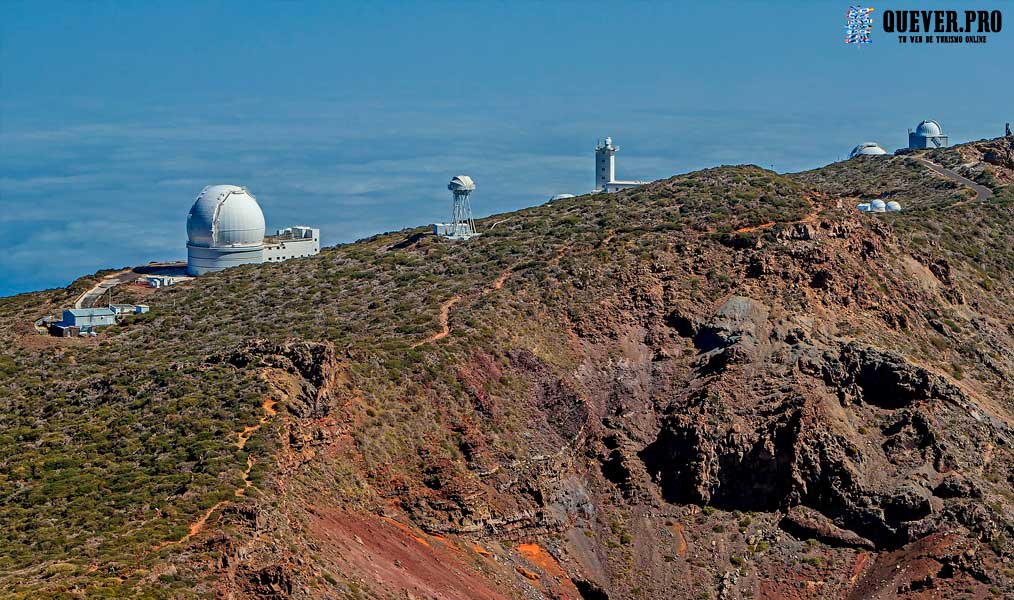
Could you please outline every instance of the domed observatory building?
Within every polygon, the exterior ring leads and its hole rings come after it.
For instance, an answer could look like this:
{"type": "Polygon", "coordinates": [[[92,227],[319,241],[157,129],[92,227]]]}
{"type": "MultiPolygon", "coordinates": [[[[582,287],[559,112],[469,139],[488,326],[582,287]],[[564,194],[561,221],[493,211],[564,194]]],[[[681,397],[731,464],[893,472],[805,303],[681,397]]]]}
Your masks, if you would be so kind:
{"type": "Polygon", "coordinates": [[[882,148],[877,142],[864,142],[852,149],[848,158],[851,159],[860,156],[873,156],[888,155],[887,151],[882,148]]]}
{"type": "Polygon", "coordinates": [[[909,129],[909,148],[914,149],[937,148],[948,146],[948,136],[943,133],[940,124],[933,120],[924,120],[918,124],[917,128],[913,131],[909,129]]]}
{"type": "Polygon", "coordinates": [[[233,185],[212,185],[204,188],[198,196],[189,213],[187,221],[188,253],[187,274],[197,276],[239,265],[281,261],[319,254],[319,229],[302,226],[296,226],[278,230],[276,235],[265,238],[265,218],[257,201],[245,188],[233,185]]]}
{"type": "Polygon", "coordinates": [[[198,196],[187,217],[188,249],[187,273],[191,275],[198,275],[239,265],[263,262],[263,249],[265,229],[264,215],[257,201],[245,188],[232,185],[212,185],[204,188],[198,196]]]}

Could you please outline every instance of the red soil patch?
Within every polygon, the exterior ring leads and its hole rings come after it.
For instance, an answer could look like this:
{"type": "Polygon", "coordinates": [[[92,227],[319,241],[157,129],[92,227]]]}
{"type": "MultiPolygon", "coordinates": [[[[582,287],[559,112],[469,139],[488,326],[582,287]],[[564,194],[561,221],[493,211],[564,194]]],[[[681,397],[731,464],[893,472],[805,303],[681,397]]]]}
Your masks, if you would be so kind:
{"type": "Polygon", "coordinates": [[[472,544],[471,546],[474,551],[481,556],[485,558],[489,558],[489,559],[493,558],[493,554],[485,548],[477,544],[472,544]]]}
{"type": "Polygon", "coordinates": [[[420,544],[428,548],[432,547],[426,539],[418,535],[409,527],[391,518],[382,516],[380,519],[402,531],[420,544]]]}
{"type": "Polygon", "coordinates": [[[871,555],[869,552],[862,552],[856,557],[856,561],[853,567],[849,583],[850,587],[855,584],[856,581],[863,571],[866,566],[871,555]]]}
{"type": "Polygon", "coordinates": [[[394,597],[439,598],[443,600],[506,600],[507,596],[473,564],[473,560],[443,544],[431,545],[414,532],[411,528],[392,519],[366,513],[356,513],[334,508],[311,508],[308,530],[321,548],[321,557],[336,566],[336,573],[356,573],[363,579],[364,587],[371,592],[370,596],[394,597]]]}
{"type": "MultiPolygon", "coordinates": [[[[522,543],[517,548],[518,553],[532,566],[537,568],[547,578],[551,579],[558,588],[557,593],[553,597],[564,599],[570,599],[579,600],[582,596],[556,559],[538,544],[530,543],[522,543]]],[[[518,566],[518,572],[530,579],[529,571],[518,566]]]]}
{"type": "Polygon", "coordinates": [[[678,557],[685,558],[688,546],[684,533],[684,526],[680,523],[674,523],[672,527],[675,536],[676,544],[676,552],[678,557]]]}

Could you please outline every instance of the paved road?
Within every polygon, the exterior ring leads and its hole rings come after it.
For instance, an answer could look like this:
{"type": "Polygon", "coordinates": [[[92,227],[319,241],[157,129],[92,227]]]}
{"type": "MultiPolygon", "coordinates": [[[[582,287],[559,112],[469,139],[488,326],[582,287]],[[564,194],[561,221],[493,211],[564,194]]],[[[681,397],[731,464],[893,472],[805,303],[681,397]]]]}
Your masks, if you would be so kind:
{"type": "Polygon", "coordinates": [[[935,172],[947,178],[964,185],[972,189],[976,192],[976,201],[985,201],[992,195],[992,191],[988,188],[972,181],[960,175],[954,171],[943,167],[924,158],[915,156],[915,160],[926,166],[935,172]]]}
{"type": "Polygon", "coordinates": [[[129,282],[139,277],[139,274],[130,269],[127,269],[108,276],[104,278],[95,286],[80,296],[75,303],[75,308],[92,308],[103,296],[110,288],[120,284],[129,282]]]}

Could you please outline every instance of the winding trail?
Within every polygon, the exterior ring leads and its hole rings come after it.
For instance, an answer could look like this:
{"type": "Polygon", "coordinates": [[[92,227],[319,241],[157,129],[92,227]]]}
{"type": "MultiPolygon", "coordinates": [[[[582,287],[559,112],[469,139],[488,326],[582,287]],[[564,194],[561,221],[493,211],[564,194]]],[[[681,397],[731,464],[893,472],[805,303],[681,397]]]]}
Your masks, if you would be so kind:
{"type": "Polygon", "coordinates": [[[513,272],[513,267],[512,267],[505,270],[494,280],[489,289],[489,291],[499,290],[502,289],[506,281],[510,276],[513,272]]]}
{"type": "MultiPolygon", "coordinates": [[[[219,509],[231,501],[223,500],[216,503],[209,508],[197,519],[190,524],[187,534],[180,539],[163,542],[155,547],[156,551],[172,545],[183,545],[202,531],[210,517],[219,509]]],[[[269,397],[262,402],[263,415],[255,425],[245,427],[241,432],[237,433],[236,448],[243,449],[253,433],[260,429],[273,417],[278,414],[275,408],[277,401],[269,397]]],[[[234,494],[236,498],[245,497],[246,490],[252,486],[249,476],[256,461],[252,456],[248,456],[246,466],[242,477],[243,485],[235,489],[234,494]]]]}
{"type": "MultiPolygon", "coordinates": [[[[440,330],[421,341],[411,344],[413,349],[439,340],[448,336],[450,332],[449,319],[451,307],[462,300],[462,296],[455,295],[441,305],[439,318],[440,330]]],[[[477,296],[481,297],[494,291],[501,290],[507,281],[521,262],[518,262],[506,268],[492,281],[490,285],[482,290],[477,296]]],[[[571,248],[574,243],[567,243],[559,248],[553,257],[546,264],[558,264],[561,259],[571,248]]],[[[611,234],[603,243],[608,243],[615,236],[611,234]]]]}
{"type": "Polygon", "coordinates": [[[269,397],[262,404],[262,410],[265,412],[256,425],[248,426],[243,429],[243,431],[237,434],[236,446],[242,450],[246,443],[252,435],[255,432],[265,425],[269,419],[277,414],[275,408],[277,401],[269,397]]]}
{"type": "Polygon", "coordinates": [[[451,307],[462,299],[460,295],[455,295],[441,305],[439,320],[441,329],[436,333],[423,340],[416,343],[410,347],[415,348],[423,345],[437,341],[445,337],[450,334],[449,319],[449,313],[451,307]]]}

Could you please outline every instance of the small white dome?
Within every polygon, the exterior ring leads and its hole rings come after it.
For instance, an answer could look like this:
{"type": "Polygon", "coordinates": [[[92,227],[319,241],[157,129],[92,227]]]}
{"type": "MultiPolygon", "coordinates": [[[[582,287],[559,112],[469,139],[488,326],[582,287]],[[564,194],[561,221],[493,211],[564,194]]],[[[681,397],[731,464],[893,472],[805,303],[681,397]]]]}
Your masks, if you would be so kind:
{"type": "Polygon", "coordinates": [[[197,198],[190,211],[187,221],[188,243],[193,246],[207,247],[261,246],[263,242],[265,231],[265,222],[263,214],[255,198],[243,187],[231,185],[212,185],[204,188],[197,198]]]}
{"type": "Polygon", "coordinates": [[[469,176],[463,175],[458,175],[453,178],[448,185],[448,189],[455,192],[462,191],[469,192],[475,190],[475,185],[473,181],[469,176]]]}
{"type": "Polygon", "coordinates": [[[891,201],[886,203],[886,210],[892,212],[898,212],[902,210],[900,203],[895,201],[891,201]]]}
{"type": "Polygon", "coordinates": [[[915,134],[926,137],[933,137],[942,135],[942,130],[939,123],[933,120],[925,120],[920,122],[916,129],[915,134]]]}
{"type": "Polygon", "coordinates": [[[886,155],[887,153],[877,142],[865,142],[855,147],[850,153],[849,156],[850,159],[858,156],[869,156],[886,155]]]}
{"type": "Polygon", "coordinates": [[[564,199],[576,197],[572,194],[566,193],[560,193],[562,194],[557,194],[551,197],[549,201],[554,201],[564,199]]]}
{"type": "Polygon", "coordinates": [[[882,200],[878,199],[874,200],[870,203],[870,210],[873,212],[886,212],[886,203],[882,200]]]}

